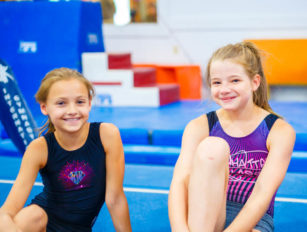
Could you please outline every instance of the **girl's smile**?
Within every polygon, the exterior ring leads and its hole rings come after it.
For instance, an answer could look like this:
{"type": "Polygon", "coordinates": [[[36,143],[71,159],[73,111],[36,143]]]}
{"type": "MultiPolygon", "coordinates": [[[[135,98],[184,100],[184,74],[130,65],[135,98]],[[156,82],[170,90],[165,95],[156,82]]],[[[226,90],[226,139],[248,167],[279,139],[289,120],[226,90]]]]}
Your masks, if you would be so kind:
{"type": "Polygon", "coordinates": [[[235,96],[231,97],[222,97],[220,98],[223,102],[227,103],[233,101],[231,100],[235,99],[235,96]]]}

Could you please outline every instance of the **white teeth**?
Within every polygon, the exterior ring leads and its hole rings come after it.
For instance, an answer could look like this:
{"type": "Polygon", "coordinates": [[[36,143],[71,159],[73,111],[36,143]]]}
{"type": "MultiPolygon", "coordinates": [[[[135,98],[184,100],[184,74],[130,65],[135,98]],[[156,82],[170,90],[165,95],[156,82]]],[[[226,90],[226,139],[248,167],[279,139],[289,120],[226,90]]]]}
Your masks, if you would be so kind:
{"type": "Polygon", "coordinates": [[[224,98],[220,98],[223,100],[229,100],[234,98],[236,97],[228,97],[224,98]]]}
{"type": "Polygon", "coordinates": [[[71,118],[67,119],[64,120],[68,121],[77,121],[79,119],[77,118],[71,118]]]}

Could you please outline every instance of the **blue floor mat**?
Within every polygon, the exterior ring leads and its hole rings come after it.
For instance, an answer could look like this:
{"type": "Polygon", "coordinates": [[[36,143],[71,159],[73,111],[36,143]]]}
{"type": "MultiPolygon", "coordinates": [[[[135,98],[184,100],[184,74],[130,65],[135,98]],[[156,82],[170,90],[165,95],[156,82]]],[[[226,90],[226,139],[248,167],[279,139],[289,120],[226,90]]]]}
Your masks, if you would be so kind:
{"type": "MultiPolygon", "coordinates": [[[[170,224],[169,226],[167,203],[169,186],[172,178],[173,171],[173,167],[169,166],[130,165],[126,165],[124,182],[125,192],[128,201],[131,220],[133,231],[138,232],[143,232],[170,231],[170,224]]],[[[275,231],[282,232],[301,232],[306,231],[307,223],[307,218],[305,214],[307,210],[307,173],[287,173],[285,178],[278,191],[275,206],[275,231]]],[[[3,203],[12,185],[11,183],[4,183],[15,179],[18,171],[21,159],[16,157],[0,157],[0,205],[3,203]]],[[[93,228],[93,232],[108,232],[115,231],[109,214],[105,205],[101,211],[93,228]]],[[[34,186],[26,205],[37,194],[42,190],[42,186],[34,186]]],[[[36,181],[41,182],[40,177],[36,181]]]]}

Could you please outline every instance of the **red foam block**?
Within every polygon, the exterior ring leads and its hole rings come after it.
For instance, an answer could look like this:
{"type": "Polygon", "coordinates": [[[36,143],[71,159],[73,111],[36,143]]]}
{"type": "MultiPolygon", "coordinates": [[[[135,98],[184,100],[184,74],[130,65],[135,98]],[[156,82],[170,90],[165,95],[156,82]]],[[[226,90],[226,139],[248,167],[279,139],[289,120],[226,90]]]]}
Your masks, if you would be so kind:
{"type": "Polygon", "coordinates": [[[143,67],[145,68],[139,67],[141,68],[133,68],[134,78],[134,86],[137,87],[145,87],[156,86],[156,69],[154,68],[149,68],[143,67]]]}
{"type": "Polygon", "coordinates": [[[131,56],[131,54],[129,53],[109,53],[108,56],[108,68],[111,69],[132,69],[131,56]]]}
{"type": "Polygon", "coordinates": [[[179,101],[180,99],[180,88],[178,84],[160,84],[162,85],[158,85],[159,89],[160,101],[160,106],[168,104],[179,101]]]}

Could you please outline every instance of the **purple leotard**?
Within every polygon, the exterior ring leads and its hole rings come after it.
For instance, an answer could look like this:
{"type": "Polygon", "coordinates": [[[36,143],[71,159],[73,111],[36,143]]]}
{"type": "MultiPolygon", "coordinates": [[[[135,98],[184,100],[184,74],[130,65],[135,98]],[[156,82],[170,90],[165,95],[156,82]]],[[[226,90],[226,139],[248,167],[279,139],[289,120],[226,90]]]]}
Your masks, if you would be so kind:
{"type": "MultiPolygon", "coordinates": [[[[244,204],[248,199],[254,187],[256,181],[264,165],[268,155],[268,150],[266,144],[268,135],[272,126],[278,117],[276,115],[270,114],[263,120],[253,132],[246,136],[242,137],[232,137],[225,133],[220,123],[215,111],[214,111],[207,114],[210,132],[209,135],[223,138],[227,141],[230,147],[229,172],[229,180],[227,192],[227,200],[244,204]]],[[[275,193],[272,199],[269,207],[267,211],[269,215],[273,216],[274,212],[274,201],[276,193],[275,193]]]]}

